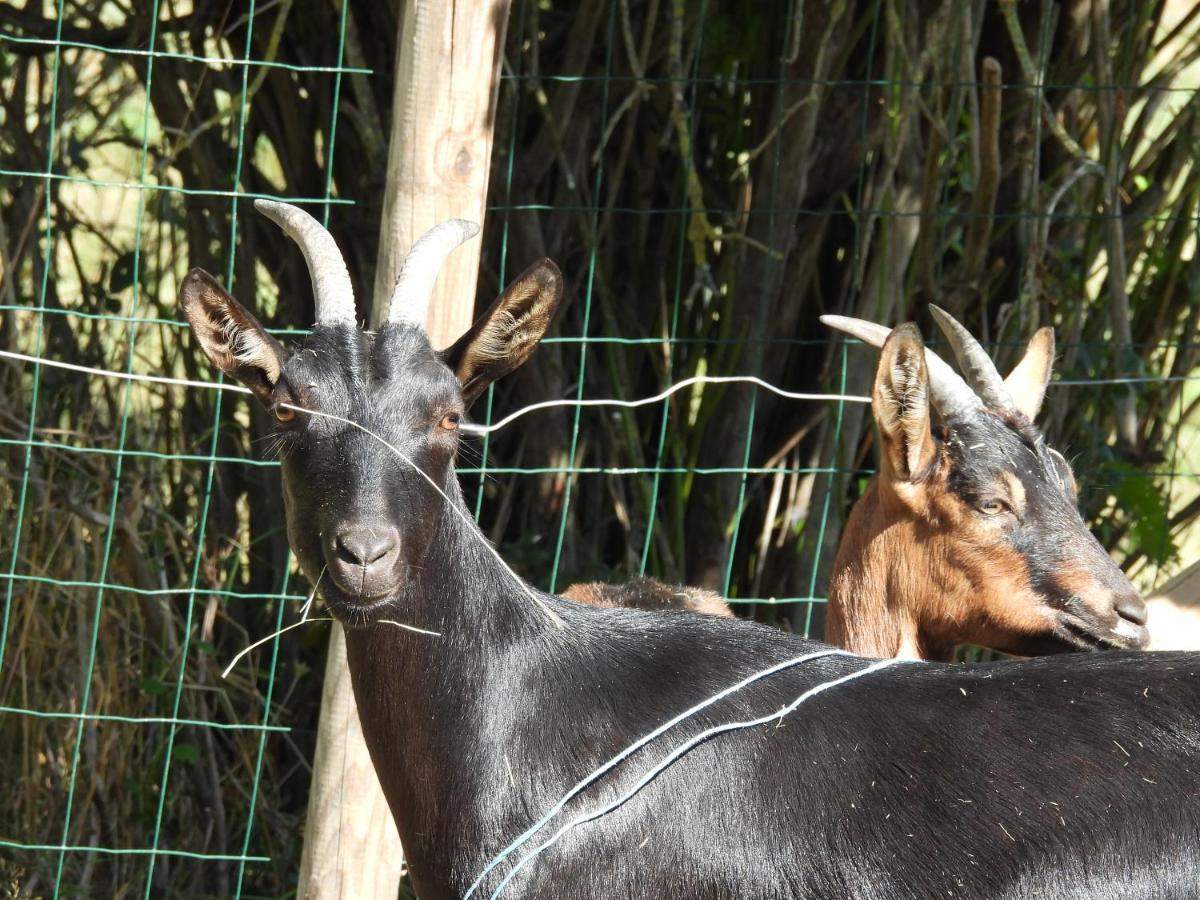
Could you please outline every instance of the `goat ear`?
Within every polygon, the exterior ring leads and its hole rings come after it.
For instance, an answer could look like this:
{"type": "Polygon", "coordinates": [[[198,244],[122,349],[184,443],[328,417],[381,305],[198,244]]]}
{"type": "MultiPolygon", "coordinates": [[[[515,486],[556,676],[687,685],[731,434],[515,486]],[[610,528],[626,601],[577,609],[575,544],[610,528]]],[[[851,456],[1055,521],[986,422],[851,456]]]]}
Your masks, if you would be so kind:
{"type": "Polygon", "coordinates": [[[287,354],[279,342],[267,333],[257,319],[228,294],[214,277],[202,269],[194,268],[185,277],[180,290],[180,303],[191,330],[210,362],[223,372],[249,388],[265,403],[269,403],[273,389],[280,377],[287,354]]]}
{"type": "Polygon", "coordinates": [[[906,323],[894,329],[883,345],[873,390],[872,409],[882,438],[885,472],[889,468],[896,478],[905,481],[917,481],[935,459],[936,451],[930,424],[929,379],[923,342],[915,323],[906,323]]]}
{"type": "Polygon", "coordinates": [[[1032,421],[1040,410],[1050,378],[1055,351],[1055,341],[1053,329],[1047,326],[1038,330],[1030,340],[1025,355],[1004,381],[1013,399],[1015,407],[1032,421]]]}
{"type": "Polygon", "coordinates": [[[562,276],[556,265],[549,259],[541,259],[516,278],[464,335],[442,353],[442,360],[454,370],[462,387],[464,401],[469,404],[491,383],[519,367],[528,359],[549,326],[562,294],[562,276]]]}

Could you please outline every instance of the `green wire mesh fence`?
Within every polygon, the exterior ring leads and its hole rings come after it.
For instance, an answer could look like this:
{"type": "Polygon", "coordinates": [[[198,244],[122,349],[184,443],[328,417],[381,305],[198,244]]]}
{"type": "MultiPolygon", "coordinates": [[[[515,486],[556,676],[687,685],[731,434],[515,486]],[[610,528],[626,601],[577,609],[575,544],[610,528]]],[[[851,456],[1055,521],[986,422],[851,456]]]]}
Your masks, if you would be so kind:
{"type": "MultiPolygon", "coordinates": [[[[1112,2],[1101,15],[1066,16],[1052,2],[918,4],[901,0],[747,5],[713,0],[514,1],[498,102],[481,294],[488,296],[536,256],[552,256],[567,275],[567,309],[532,363],[479,401],[473,414],[485,423],[546,398],[647,397],[691,375],[748,374],[792,390],[867,394],[875,358],[822,332],[816,316],[833,311],[891,322],[921,316],[926,300],[949,306],[1009,362],[1037,324],[1054,323],[1062,343],[1057,378],[1043,418],[1050,441],[1073,455],[1096,533],[1148,588],[1193,556],[1200,493],[1196,372],[1200,285],[1194,259],[1200,198],[1197,12],[1187,3],[1112,2]]],[[[295,630],[261,645],[223,681],[219,673],[239,649],[295,619],[309,587],[291,570],[267,419],[241,398],[4,361],[0,416],[0,597],[0,762],[12,795],[0,817],[0,884],[35,895],[278,896],[295,887],[327,625],[295,630]]],[[[2,349],[111,371],[208,379],[174,308],[177,283],[192,264],[214,270],[286,340],[312,320],[307,276],[290,244],[251,212],[253,196],[301,202],[325,220],[345,250],[360,297],[373,280],[398,10],[386,3],[57,3],[0,6],[2,349]]],[[[753,387],[706,385],[636,410],[565,408],[540,412],[463,449],[459,469],[481,523],[519,572],[544,587],[644,573],[718,589],[745,614],[819,637],[826,576],[845,513],[872,471],[870,420],[859,404],[788,401],[753,387]]]]}

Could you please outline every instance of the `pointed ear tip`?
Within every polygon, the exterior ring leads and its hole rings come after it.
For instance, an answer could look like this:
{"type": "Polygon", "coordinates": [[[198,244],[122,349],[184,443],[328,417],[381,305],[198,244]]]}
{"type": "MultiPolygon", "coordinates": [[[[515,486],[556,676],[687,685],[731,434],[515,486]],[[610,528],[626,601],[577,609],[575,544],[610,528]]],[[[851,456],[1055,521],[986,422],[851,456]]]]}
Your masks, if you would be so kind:
{"type": "Polygon", "coordinates": [[[535,262],[531,267],[536,278],[547,288],[560,292],[563,284],[563,279],[561,271],[554,261],[547,257],[543,257],[535,262]]]}
{"type": "Polygon", "coordinates": [[[925,345],[919,328],[912,322],[905,322],[893,328],[881,348],[880,367],[885,367],[891,364],[889,360],[912,357],[916,360],[918,366],[924,367],[925,345]]]}
{"type": "Polygon", "coordinates": [[[898,342],[912,342],[923,346],[923,339],[920,330],[914,322],[909,321],[896,326],[892,330],[887,339],[887,343],[898,342]]]}
{"type": "Polygon", "coordinates": [[[193,302],[198,302],[203,294],[203,288],[220,285],[216,279],[204,269],[199,267],[194,267],[189,270],[180,284],[180,301],[185,307],[193,302]]]}

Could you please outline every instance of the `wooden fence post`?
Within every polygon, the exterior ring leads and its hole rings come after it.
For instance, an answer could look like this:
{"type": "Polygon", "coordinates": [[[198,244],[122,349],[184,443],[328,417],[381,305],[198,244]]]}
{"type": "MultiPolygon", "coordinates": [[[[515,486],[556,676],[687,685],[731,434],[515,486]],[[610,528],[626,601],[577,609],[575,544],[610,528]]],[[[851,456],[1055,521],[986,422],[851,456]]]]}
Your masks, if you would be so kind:
{"type": "MultiPolygon", "coordinates": [[[[458,216],[483,225],[499,72],[510,0],[406,0],[402,5],[386,188],[376,276],[369,321],[376,328],[386,317],[386,305],[405,252],[426,229],[445,219],[458,216]]],[[[301,898],[377,898],[394,900],[404,859],[399,840],[365,747],[345,663],[344,634],[335,625],[330,644],[304,846],[299,894],[301,898]]],[[[426,325],[434,348],[447,346],[472,323],[481,243],[477,238],[452,253],[438,280],[426,325]]]]}
{"type": "MultiPolygon", "coordinates": [[[[401,28],[385,197],[371,321],[378,324],[387,316],[385,307],[405,251],[430,227],[449,217],[467,218],[483,226],[499,71],[510,0],[416,0],[405,5],[401,28]]],[[[473,315],[481,241],[474,239],[453,253],[439,276],[426,326],[436,349],[447,345],[470,325],[473,315]]]]}

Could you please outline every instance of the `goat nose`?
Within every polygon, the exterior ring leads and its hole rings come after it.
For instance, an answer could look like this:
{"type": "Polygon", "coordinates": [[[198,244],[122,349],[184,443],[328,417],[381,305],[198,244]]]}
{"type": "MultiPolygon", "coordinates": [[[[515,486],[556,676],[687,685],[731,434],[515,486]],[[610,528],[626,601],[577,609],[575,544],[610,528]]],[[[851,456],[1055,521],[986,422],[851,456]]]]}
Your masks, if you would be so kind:
{"type": "Polygon", "coordinates": [[[336,549],[340,557],[346,562],[364,567],[368,567],[391,554],[399,544],[399,536],[395,529],[375,527],[357,527],[341,530],[336,536],[336,549]]]}
{"type": "Polygon", "coordinates": [[[1147,612],[1146,607],[1140,595],[1135,593],[1120,595],[1114,602],[1114,609],[1120,617],[1139,626],[1145,625],[1147,620],[1147,612]]]}

